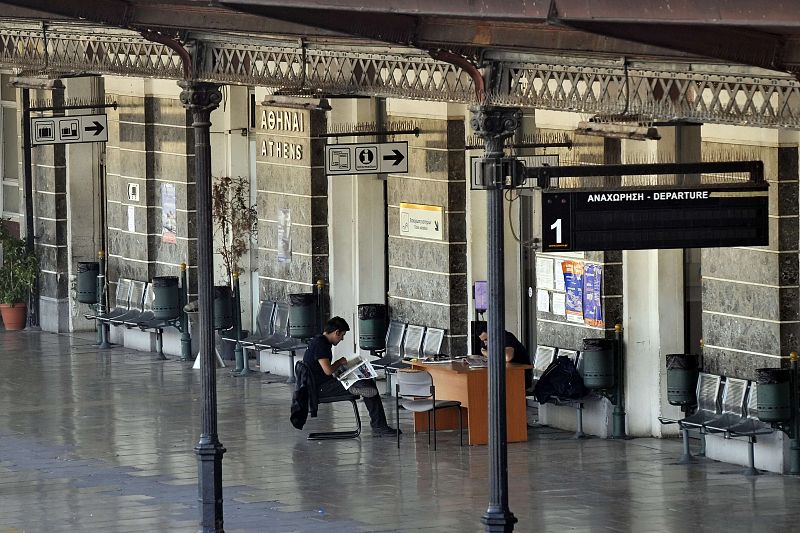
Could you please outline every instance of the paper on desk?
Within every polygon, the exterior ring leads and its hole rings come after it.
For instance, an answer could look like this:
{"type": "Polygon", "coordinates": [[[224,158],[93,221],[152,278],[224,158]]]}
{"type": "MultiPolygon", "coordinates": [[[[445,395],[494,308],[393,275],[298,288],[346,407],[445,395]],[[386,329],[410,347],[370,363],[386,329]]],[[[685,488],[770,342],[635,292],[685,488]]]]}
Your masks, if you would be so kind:
{"type": "Polygon", "coordinates": [[[549,293],[547,290],[537,289],[537,311],[550,313],[550,300],[549,293]]]}

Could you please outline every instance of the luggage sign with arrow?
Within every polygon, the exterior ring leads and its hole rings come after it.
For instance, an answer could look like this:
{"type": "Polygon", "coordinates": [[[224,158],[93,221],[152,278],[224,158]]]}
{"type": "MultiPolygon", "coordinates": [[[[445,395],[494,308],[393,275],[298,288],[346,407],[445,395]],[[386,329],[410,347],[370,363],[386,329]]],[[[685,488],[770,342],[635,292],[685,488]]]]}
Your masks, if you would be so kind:
{"type": "Polygon", "coordinates": [[[103,114],[96,115],[79,115],[55,117],[45,117],[31,118],[31,137],[30,141],[32,145],[42,145],[65,144],[97,142],[108,142],[107,116],[103,114]]]}

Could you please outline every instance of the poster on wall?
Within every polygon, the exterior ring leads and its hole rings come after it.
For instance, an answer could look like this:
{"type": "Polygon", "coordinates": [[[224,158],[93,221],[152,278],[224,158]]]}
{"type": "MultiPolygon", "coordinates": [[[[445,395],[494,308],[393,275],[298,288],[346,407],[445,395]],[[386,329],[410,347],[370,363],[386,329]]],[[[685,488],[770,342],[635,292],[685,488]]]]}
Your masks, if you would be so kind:
{"type": "Polygon", "coordinates": [[[553,267],[554,263],[553,258],[541,257],[537,255],[535,264],[536,272],[536,280],[537,288],[542,289],[552,290],[554,287],[553,267]]]}
{"type": "Polygon", "coordinates": [[[602,289],[602,265],[588,264],[584,268],[583,285],[583,312],[585,325],[599,327],[603,327],[601,291],[602,289]]]}
{"type": "Polygon", "coordinates": [[[583,310],[583,287],[584,265],[582,262],[572,261],[564,261],[562,264],[566,295],[566,318],[568,322],[584,323],[583,310]]]}
{"type": "Polygon", "coordinates": [[[277,248],[277,259],[278,263],[285,264],[290,263],[292,250],[291,245],[291,210],[288,208],[283,208],[279,210],[278,217],[277,248]]]}
{"type": "Polygon", "coordinates": [[[162,226],[162,243],[177,244],[177,222],[176,201],[175,184],[161,184],[161,204],[162,226]]]}

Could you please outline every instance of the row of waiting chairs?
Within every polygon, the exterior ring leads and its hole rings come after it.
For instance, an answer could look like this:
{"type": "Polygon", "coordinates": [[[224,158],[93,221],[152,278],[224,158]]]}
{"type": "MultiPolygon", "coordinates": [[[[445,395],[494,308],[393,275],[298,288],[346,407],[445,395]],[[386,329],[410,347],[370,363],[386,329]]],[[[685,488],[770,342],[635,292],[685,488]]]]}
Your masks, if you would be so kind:
{"type": "Polygon", "coordinates": [[[154,330],[157,335],[157,346],[159,355],[163,356],[162,332],[164,328],[177,325],[179,319],[164,320],[155,318],[152,308],[154,297],[153,285],[149,283],[125,278],[120,278],[117,282],[114,305],[107,313],[84,314],[85,318],[113,326],[130,328],[138,328],[142,330],[154,330]]]}
{"type": "MultiPolygon", "coordinates": [[[[266,300],[261,302],[256,319],[256,330],[250,335],[241,340],[242,346],[247,349],[260,350],[271,349],[275,351],[296,351],[307,347],[307,342],[289,336],[289,303],[266,300]]],[[[236,342],[233,330],[228,330],[222,336],[224,340],[236,342]]]]}
{"type": "Polygon", "coordinates": [[[763,422],[757,418],[757,383],[746,380],[700,372],[697,387],[697,408],[694,413],[681,419],[665,417],[658,417],[662,424],[678,424],[683,434],[684,454],[681,462],[690,462],[692,458],[688,443],[688,430],[698,430],[702,434],[720,434],[727,438],[744,437],[748,439],[748,468],[745,473],[751,475],[757,474],[754,463],[754,445],[758,436],[775,432],[770,424],[763,422]]]}
{"type": "Polygon", "coordinates": [[[386,395],[391,395],[391,375],[401,369],[408,368],[412,366],[407,362],[413,359],[424,359],[439,356],[445,333],[445,329],[409,324],[392,319],[387,330],[384,350],[373,352],[380,358],[372,362],[373,367],[384,370],[386,377],[386,395]]]}

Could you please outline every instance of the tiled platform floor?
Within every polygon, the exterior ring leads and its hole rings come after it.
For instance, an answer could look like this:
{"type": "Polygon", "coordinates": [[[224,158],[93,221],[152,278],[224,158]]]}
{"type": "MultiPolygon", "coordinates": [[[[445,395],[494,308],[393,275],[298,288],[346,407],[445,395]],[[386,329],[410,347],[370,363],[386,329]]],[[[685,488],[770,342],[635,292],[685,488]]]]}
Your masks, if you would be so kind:
{"type": "MultiPolygon", "coordinates": [[[[0,532],[193,532],[197,530],[196,459],[192,449],[199,437],[200,373],[177,361],[159,361],[151,354],[124,349],[96,350],[92,336],[0,332],[0,532]]],[[[360,441],[310,442],[288,422],[290,389],[281,379],[259,374],[250,378],[234,378],[224,368],[218,372],[219,435],[227,451],[223,461],[226,532],[363,531],[481,531],[480,517],[487,504],[487,447],[458,447],[458,434],[442,433],[438,453],[431,452],[423,435],[414,439],[407,414],[400,423],[406,433],[399,451],[392,439],[371,439],[368,424],[360,441]]],[[[515,531],[572,532],[800,531],[800,480],[788,476],[764,475],[752,478],[726,473],[740,468],[707,460],[689,467],[673,464],[680,451],[679,441],[650,439],[574,441],[569,433],[531,427],[529,443],[509,445],[510,507],[519,520],[515,531]]],[[[348,405],[323,406],[321,418],[310,422],[313,428],[348,425],[353,417],[348,405]]]]}

